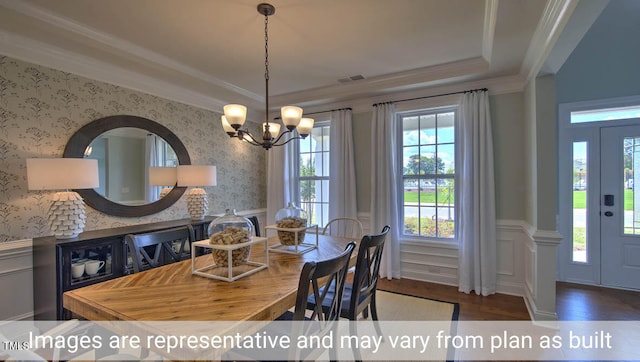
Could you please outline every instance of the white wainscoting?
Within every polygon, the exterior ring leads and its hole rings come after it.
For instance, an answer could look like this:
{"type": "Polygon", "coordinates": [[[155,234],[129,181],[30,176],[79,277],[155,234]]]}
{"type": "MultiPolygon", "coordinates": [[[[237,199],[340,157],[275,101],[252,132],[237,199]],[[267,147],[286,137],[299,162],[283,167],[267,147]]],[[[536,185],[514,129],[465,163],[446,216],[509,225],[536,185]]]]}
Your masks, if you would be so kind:
{"type": "Polygon", "coordinates": [[[32,277],[33,273],[32,252],[32,239],[26,239],[0,243],[0,283],[1,297],[0,320],[29,320],[33,319],[33,298],[32,277]]]}
{"type": "Polygon", "coordinates": [[[458,285],[458,248],[456,244],[442,243],[431,243],[411,241],[402,241],[400,246],[401,260],[401,274],[403,278],[450,285],[458,285]]]}
{"type": "Polygon", "coordinates": [[[528,224],[520,220],[498,220],[496,229],[497,253],[497,291],[500,293],[520,296],[524,296],[527,272],[525,268],[527,256],[527,250],[526,245],[531,241],[527,232],[528,224]]]}
{"type": "MultiPolygon", "coordinates": [[[[498,220],[496,233],[497,249],[497,289],[499,293],[521,296],[525,296],[525,288],[531,289],[535,284],[535,271],[533,267],[535,255],[534,242],[529,233],[530,228],[529,224],[521,220],[498,220]]],[[[400,247],[403,278],[449,285],[458,285],[458,244],[442,243],[431,243],[411,241],[402,241],[400,247]]],[[[365,233],[370,233],[370,213],[359,213],[358,218],[363,224],[365,233]]]]}
{"type": "MultiPolygon", "coordinates": [[[[440,243],[430,243],[410,241],[402,241],[401,247],[402,276],[405,278],[450,285],[458,285],[458,244],[440,243]]],[[[497,222],[496,238],[497,266],[497,292],[506,294],[524,296],[525,273],[524,262],[525,258],[525,245],[528,239],[526,223],[516,220],[501,220],[497,222]]]]}

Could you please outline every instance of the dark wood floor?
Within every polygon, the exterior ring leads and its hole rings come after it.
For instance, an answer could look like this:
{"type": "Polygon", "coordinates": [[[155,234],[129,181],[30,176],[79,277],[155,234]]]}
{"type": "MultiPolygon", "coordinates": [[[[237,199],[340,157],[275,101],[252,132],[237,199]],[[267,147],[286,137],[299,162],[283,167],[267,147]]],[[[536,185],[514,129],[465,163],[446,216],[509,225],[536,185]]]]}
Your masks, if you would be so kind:
{"type": "MultiPolygon", "coordinates": [[[[460,307],[459,320],[529,320],[530,317],[522,297],[499,294],[484,297],[473,294],[466,294],[458,292],[457,287],[411,280],[407,279],[395,280],[380,279],[378,289],[391,291],[445,301],[459,303],[460,307]]],[[[640,320],[640,292],[628,291],[566,283],[557,283],[557,312],[559,320],[640,320]]]]}

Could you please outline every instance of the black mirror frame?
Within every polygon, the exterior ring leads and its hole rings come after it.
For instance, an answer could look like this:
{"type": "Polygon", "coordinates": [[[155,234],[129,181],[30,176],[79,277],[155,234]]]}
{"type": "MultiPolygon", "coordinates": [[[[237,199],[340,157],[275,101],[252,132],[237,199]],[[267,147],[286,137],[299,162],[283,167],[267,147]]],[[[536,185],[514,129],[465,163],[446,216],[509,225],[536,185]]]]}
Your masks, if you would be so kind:
{"type": "MultiPolygon", "coordinates": [[[[145,118],[131,115],[116,115],[98,119],[83,126],[70,138],[64,150],[63,157],[68,158],[83,158],[87,146],[97,137],[103,133],[110,130],[123,127],[132,127],[144,129],[161,137],[172,147],[176,154],[180,165],[191,165],[190,157],[186,148],[176,135],[163,125],[145,118]]],[[[86,204],[95,209],[109,215],[125,217],[137,217],[151,215],[164,210],[174,204],[186,191],[186,187],[180,187],[176,185],[166,196],[157,201],[145,205],[133,206],[120,204],[109,200],[92,189],[80,189],[76,190],[83,198],[86,204]]]]}

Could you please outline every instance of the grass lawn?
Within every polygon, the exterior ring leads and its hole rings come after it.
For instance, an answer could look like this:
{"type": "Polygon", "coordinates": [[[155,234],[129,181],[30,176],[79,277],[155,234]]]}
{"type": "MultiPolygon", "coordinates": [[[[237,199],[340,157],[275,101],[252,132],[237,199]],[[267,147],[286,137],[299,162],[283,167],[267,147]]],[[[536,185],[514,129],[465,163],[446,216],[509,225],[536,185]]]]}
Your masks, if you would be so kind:
{"type": "Polygon", "coordinates": [[[573,250],[586,250],[586,228],[584,227],[574,227],[573,230],[573,250]]]}
{"type": "MultiPolygon", "coordinates": [[[[586,191],[573,191],[573,208],[578,209],[582,209],[586,208],[586,191]]],[[[628,211],[633,210],[633,190],[625,190],[624,195],[624,209],[628,211]]]]}
{"type": "MultiPolygon", "coordinates": [[[[430,203],[432,204],[436,202],[436,193],[433,191],[423,191],[419,193],[416,191],[404,191],[404,203],[414,202],[418,202],[418,193],[420,196],[420,203],[430,203]]],[[[444,190],[438,189],[438,204],[442,205],[453,204],[454,202],[454,194],[452,191],[449,199],[449,193],[445,188],[444,190]]]]}

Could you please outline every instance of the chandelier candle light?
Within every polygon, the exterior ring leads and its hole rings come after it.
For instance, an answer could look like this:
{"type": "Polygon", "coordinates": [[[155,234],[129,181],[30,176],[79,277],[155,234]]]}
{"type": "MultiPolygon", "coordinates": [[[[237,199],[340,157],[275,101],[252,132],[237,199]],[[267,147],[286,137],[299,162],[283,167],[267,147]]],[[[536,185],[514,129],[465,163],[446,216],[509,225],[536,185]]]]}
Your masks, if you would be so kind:
{"type": "Polygon", "coordinates": [[[177,168],[177,186],[196,186],[188,192],[187,204],[188,210],[192,220],[203,220],[208,210],[208,201],[205,190],[200,187],[209,186],[217,186],[216,166],[202,165],[179,165],[177,168]]]}
{"type": "Polygon", "coordinates": [[[264,15],[265,53],[265,114],[266,120],[263,124],[263,131],[261,139],[254,136],[249,132],[247,128],[241,128],[246,121],[247,107],[239,104],[229,104],[224,106],[224,114],[221,118],[223,128],[230,137],[236,137],[240,140],[246,141],[254,145],[261,146],[267,150],[275,146],[282,146],[295,139],[306,138],[310,133],[313,127],[314,121],[312,118],[302,118],[303,112],[302,108],[295,106],[286,106],[281,108],[281,118],[286,130],[279,134],[280,124],[269,121],[269,71],[268,48],[268,17],[275,13],[275,7],[270,4],[262,3],[257,6],[258,13],[264,15]],[[283,139],[283,136],[288,133],[292,133],[296,129],[298,136],[283,139]]]}
{"type": "Polygon", "coordinates": [[[28,188],[30,190],[66,190],[55,193],[48,212],[48,224],[56,239],[68,239],[77,237],[83,230],[85,226],[85,205],[80,195],[76,192],[68,189],[87,189],[99,187],[98,164],[96,159],[62,158],[35,158],[26,160],[28,188]]]}

